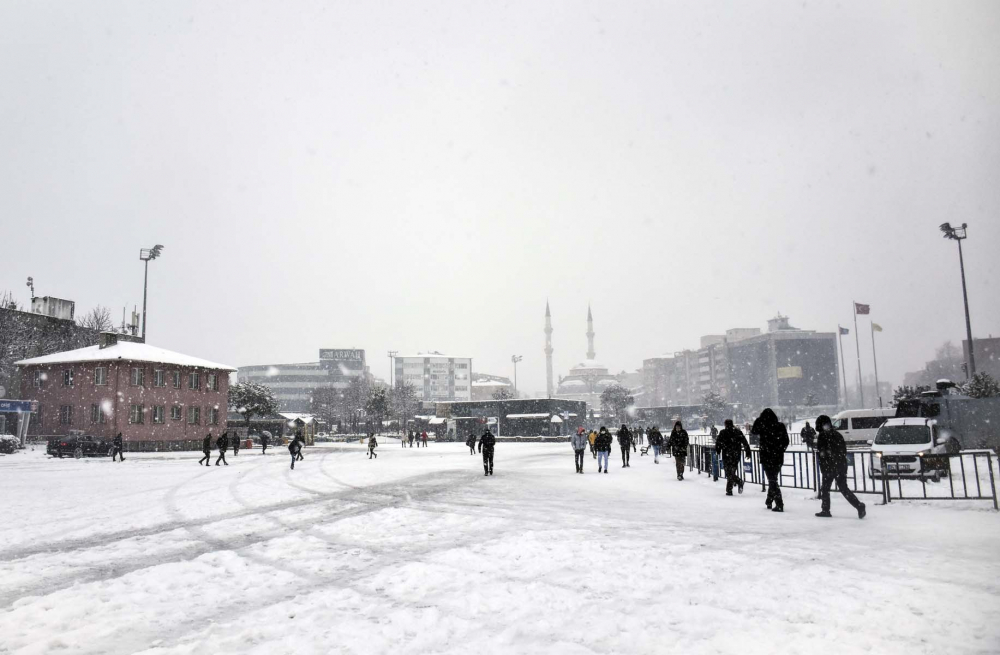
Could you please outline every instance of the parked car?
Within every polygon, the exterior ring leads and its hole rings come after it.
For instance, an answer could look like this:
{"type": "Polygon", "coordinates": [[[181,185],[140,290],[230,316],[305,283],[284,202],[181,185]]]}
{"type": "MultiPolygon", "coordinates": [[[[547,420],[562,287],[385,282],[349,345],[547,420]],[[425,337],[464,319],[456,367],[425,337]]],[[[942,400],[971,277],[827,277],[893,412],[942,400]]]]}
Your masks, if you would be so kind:
{"type": "Polygon", "coordinates": [[[50,438],[47,447],[47,454],[56,457],[72,456],[76,458],[87,457],[100,457],[111,456],[113,447],[112,442],[88,435],[69,435],[67,436],[50,438]]]}
{"type": "Polygon", "coordinates": [[[891,478],[930,478],[937,481],[950,470],[950,456],[959,452],[959,444],[949,430],[941,428],[935,419],[911,418],[892,418],[878,429],[872,448],[872,477],[878,479],[887,474],[891,478]]]}

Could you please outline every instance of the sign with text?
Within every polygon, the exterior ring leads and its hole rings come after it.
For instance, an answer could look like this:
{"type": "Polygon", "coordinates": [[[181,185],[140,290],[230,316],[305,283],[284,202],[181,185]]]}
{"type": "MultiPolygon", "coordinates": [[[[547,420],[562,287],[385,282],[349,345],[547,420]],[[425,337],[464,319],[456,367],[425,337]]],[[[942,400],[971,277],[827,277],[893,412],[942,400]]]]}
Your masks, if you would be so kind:
{"type": "Polygon", "coordinates": [[[4,399],[0,401],[0,412],[38,412],[38,401],[9,400],[4,399]]]}
{"type": "Polygon", "coordinates": [[[320,349],[319,354],[320,360],[349,361],[364,361],[364,351],[359,349],[320,349]]]}
{"type": "Polygon", "coordinates": [[[803,372],[801,366],[788,366],[786,367],[781,367],[777,368],[777,379],[799,379],[803,377],[803,372]]]}

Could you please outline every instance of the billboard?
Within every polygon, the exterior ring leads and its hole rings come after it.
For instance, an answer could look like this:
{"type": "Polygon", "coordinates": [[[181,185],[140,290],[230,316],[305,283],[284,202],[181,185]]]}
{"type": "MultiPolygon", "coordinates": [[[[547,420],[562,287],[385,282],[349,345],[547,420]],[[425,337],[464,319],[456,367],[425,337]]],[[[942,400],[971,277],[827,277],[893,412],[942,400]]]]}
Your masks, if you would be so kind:
{"type": "Polygon", "coordinates": [[[319,360],[346,361],[364,361],[364,350],[360,349],[320,349],[319,360]]]}

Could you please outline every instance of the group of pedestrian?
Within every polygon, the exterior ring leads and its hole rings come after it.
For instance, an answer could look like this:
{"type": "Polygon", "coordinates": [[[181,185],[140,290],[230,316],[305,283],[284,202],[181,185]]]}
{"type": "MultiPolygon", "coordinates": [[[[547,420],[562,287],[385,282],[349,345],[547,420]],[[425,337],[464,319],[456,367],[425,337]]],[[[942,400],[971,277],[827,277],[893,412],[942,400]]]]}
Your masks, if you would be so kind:
{"type": "Polygon", "coordinates": [[[406,439],[401,439],[401,446],[406,448],[407,442],[412,449],[415,441],[418,448],[422,446],[426,448],[428,445],[428,435],[426,431],[421,432],[410,430],[406,439]]]}

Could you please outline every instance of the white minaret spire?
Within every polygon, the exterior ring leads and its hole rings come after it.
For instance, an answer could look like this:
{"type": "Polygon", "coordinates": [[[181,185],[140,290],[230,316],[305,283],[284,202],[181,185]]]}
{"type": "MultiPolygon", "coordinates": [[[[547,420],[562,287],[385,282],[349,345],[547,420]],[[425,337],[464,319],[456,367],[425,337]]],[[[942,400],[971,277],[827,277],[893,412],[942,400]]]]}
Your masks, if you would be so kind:
{"type": "Polygon", "coordinates": [[[588,303],[588,312],[587,319],[588,329],[587,333],[588,341],[588,345],[587,360],[594,360],[596,355],[594,348],[594,338],[595,334],[593,328],[593,320],[590,306],[588,303]]]}
{"type": "Polygon", "coordinates": [[[553,329],[551,323],[551,315],[548,300],[546,301],[545,322],[545,326],[544,330],[546,337],[546,345],[544,350],[546,357],[547,395],[550,399],[554,394],[553,382],[553,367],[552,358],[553,350],[551,338],[553,329]]]}

